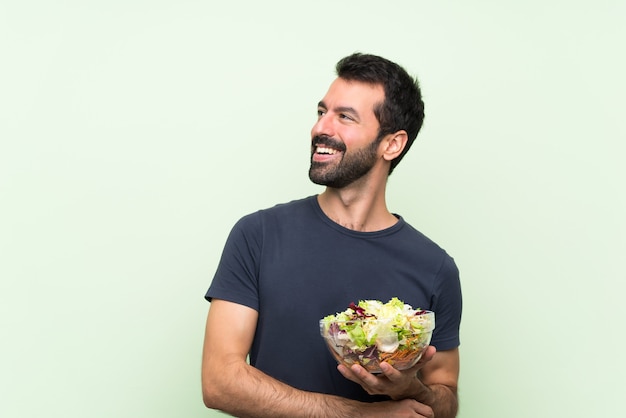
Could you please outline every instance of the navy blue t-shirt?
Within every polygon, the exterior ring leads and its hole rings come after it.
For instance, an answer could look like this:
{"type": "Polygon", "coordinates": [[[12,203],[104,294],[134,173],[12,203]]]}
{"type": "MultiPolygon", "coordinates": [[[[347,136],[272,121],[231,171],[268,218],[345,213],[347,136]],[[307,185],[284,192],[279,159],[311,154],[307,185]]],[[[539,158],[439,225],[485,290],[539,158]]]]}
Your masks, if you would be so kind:
{"type": "Polygon", "coordinates": [[[414,307],[434,311],[436,326],[431,343],[440,351],[456,348],[459,344],[459,329],[461,317],[461,292],[458,270],[452,258],[442,249],[399,217],[392,227],[377,232],[359,232],[342,227],[328,218],[321,209],[315,195],[307,198],[280,205],[245,216],[234,226],[228,238],[215,276],[205,297],[226,300],[247,306],[259,312],[258,323],[250,354],[250,363],[267,374],[296,388],[372,402],[381,398],[368,395],[360,386],[344,378],[336,369],[337,363],[328,351],[319,331],[319,320],[325,316],[345,310],[351,302],[368,299],[386,302],[394,296],[414,307]]]}

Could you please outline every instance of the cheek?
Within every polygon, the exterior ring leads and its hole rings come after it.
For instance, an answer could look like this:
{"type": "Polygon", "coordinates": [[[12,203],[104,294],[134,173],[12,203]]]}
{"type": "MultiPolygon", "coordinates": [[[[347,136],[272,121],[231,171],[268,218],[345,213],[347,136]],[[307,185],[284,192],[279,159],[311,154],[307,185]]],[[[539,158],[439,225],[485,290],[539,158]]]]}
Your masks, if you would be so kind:
{"type": "Polygon", "coordinates": [[[341,134],[341,138],[348,148],[361,148],[370,143],[369,139],[360,132],[352,130],[346,130],[341,134]]]}

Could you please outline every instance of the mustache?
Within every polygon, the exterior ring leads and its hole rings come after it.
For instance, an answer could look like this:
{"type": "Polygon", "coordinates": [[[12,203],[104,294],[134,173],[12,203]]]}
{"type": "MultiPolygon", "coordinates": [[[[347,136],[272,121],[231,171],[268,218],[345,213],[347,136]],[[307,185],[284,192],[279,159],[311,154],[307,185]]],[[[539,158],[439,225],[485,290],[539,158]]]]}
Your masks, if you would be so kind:
{"type": "Polygon", "coordinates": [[[334,138],[330,137],[326,135],[321,135],[319,136],[314,136],[311,143],[312,147],[319,145],[335,149],[342,152],[346,152],[346,147],[344,143],[334,138]]]}

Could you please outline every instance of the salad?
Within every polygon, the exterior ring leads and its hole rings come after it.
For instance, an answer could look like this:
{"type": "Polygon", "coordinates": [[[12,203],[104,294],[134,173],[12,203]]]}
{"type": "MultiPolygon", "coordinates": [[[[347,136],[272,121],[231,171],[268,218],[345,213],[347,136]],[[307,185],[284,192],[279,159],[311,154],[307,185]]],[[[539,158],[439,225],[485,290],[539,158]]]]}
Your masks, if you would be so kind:
{"type": "Polygon", "coordinates": [[[386,303],[376,300],[362,300],[357,304],[351,303],[345,311],[324,317],[320,322],[320,331],[336,360],[347,365],[358,363],[371,372],[380,372],[379,363],[385,361],[400,370],[412,367],[419,359],[424,349],[428,346],[435,324],[434,312],[414,308],[395,297],[386,303]]]}

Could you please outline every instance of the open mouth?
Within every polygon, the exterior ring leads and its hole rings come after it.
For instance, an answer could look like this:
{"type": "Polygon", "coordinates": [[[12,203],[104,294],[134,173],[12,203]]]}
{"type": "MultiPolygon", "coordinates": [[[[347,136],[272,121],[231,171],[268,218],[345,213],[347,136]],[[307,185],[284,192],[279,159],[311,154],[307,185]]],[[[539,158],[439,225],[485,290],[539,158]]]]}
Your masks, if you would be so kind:
{"type": "Polygon", "coordinates": [[[312,161],[319,163],[329,162],[338,158],[339,158],[343,151],[336,148],[331,147],[327,145],[319,144],[314,144],[313,148],[312,157],[312,161]]]}
{"type": "Polygon", "coordinates": [[[312,139],[312,151],[314,155],[322,157],[329,157],[334,155],[339,154],[345,151],[345,145],[340,141],[336,139],[330,137],[324,136],[317,136],[312,139]]]}
{"type": "Polygon", "coordinates": [[[315,149],[315,153],[317,154],[324,155],[334,155],[341,151],[339,151],[333,148],[317,145],[315,149]]]}
{"type": "Polygon", "coordinates": [[[320,163],[325,162],[329,162],[337,158],[341,158],[341,156],[346,150],[345,144],[340,140],[327,136],[323,135],[313,137],[311,143],[312,147],[311,149],[312,153],[311,156],[313,161],[320,163]]]}

